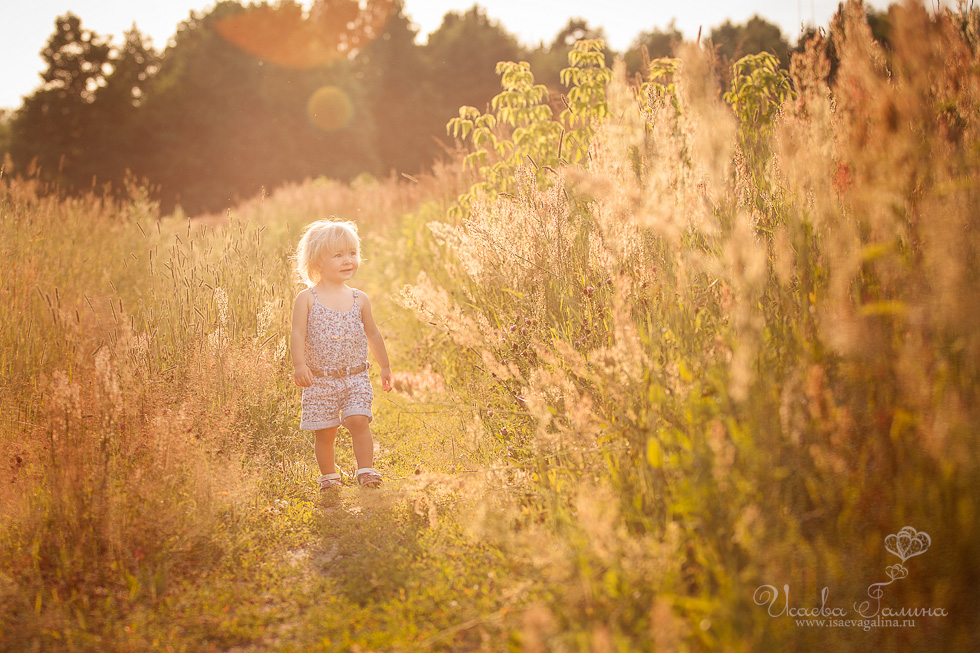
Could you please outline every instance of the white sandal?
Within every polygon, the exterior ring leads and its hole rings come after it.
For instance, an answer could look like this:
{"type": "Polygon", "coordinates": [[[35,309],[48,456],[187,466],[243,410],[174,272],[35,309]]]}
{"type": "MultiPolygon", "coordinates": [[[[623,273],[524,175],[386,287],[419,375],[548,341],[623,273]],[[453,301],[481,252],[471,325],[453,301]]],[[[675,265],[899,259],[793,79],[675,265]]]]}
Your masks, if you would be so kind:
{"type": "Polygon", "coordinates": [[[370,487],[378,487],[382,482],[382,477],[378,471],[372,468],[361,468],[356,471],[356,475],[359,485],[370,487]]]}
{"type": "Polygon", "coordinates": [[[339,473],[323,474],[318,479],[321,492],[326,492],[332,489],[341,487],[342,485],[341,477],[339,473]]]}

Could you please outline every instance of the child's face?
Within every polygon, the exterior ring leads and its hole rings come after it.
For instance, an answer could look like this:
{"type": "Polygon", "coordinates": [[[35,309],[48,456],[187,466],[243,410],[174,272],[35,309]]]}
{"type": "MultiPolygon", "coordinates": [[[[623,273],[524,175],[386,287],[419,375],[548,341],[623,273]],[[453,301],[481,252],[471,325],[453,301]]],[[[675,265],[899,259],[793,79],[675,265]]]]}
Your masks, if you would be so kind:
{"type": "Polygon", "coordinates": [[[358,253],[356,249],[345,249],[332,252],[325,253],[321,259],[320,264],[320,269],[323,280],[333,283],[344,283],[353,277],[357,271],[359,266],[358,253]]]}

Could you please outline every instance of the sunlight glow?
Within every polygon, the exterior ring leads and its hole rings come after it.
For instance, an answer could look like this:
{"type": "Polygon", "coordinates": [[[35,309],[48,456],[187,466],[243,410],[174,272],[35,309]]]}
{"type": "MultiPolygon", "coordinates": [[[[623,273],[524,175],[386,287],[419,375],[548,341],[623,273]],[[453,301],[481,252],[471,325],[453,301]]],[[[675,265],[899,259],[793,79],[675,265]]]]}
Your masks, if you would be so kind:
{"type": "Polygon", "coordinates": [[[256,6],[218,21],[215,28],[227,41],[257,57],[289,68],[310,69],[326,65],[363,47],[372,41],[384,27],[395,0],[368,0],[363,5],[355,0],[342,0],[338,2],[316,1],[307,12],[299,3],[287,2],[277,6],[256,6]]]}
{"type": "Polygon", "coordinates": [[[354,112],[353,103],[345,91],[335,86],[324,86],[317,90],[310,98],[307,105],[308,116],[312,124],[323,131],[330,132],[344,128],[349,124],[354,112]]]}

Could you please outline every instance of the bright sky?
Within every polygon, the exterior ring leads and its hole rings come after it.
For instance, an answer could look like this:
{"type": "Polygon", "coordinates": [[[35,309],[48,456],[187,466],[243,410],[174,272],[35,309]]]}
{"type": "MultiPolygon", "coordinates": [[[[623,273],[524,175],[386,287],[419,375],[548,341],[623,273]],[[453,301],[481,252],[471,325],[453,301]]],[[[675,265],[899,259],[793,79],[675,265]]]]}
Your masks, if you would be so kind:
{"type": "MultiPolygon", "coordinates": [[[[571,16],[585,18],[592,27],[604,26],[610,48],[623,51],[640,32],[666,27],[673,18],[686,38],[694,38],[702,25],[705,34],[728,18],[738,24],[757,14],[778,25],[793,43],[802,23],[827,26],[839,0],[706,0],[671,2],[659,0],[485,0],[479,4],[489,7],[486,12],[527,45],[550,42],[571,16]]],[[[180,22],[187,18],[192,10],[204,10],[215,4],[206,0],[27,0],[23,2],[6,2],[0,16],[0,107],[14,108],[39,85],[43,62],[38,54],[52,33],[56,17],[70,11],[81,17],[83,28],[91,29],[102,35],[113,35],[113,43],[120,44],[122,33],[136,23],[141,32],[150,36],[155,47],[162,50],[180,22]]],[[[451,10],[463,11],[474,5],[474,0],[405,0],[406,12],[417,24],[421,42],[438,27],[444,14],[451,10]]],[[[886,0],[871,0],[865,3],[882,10],[890,3],[886,0]]]]}

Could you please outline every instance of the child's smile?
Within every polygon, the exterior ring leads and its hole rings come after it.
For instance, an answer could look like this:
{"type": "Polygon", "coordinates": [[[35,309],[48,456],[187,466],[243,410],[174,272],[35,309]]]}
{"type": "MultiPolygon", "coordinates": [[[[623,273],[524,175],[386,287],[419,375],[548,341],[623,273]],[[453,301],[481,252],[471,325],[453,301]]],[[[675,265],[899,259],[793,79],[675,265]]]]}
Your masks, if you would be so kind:
{"type": "Polygon", "coordinates": [[[341,283],[350,279],[356,274],[359,266],[358,254],[356,250],[348,250],[350,251],[335,252],[326,256],[321,267],[324,280],[341,283]]]}

